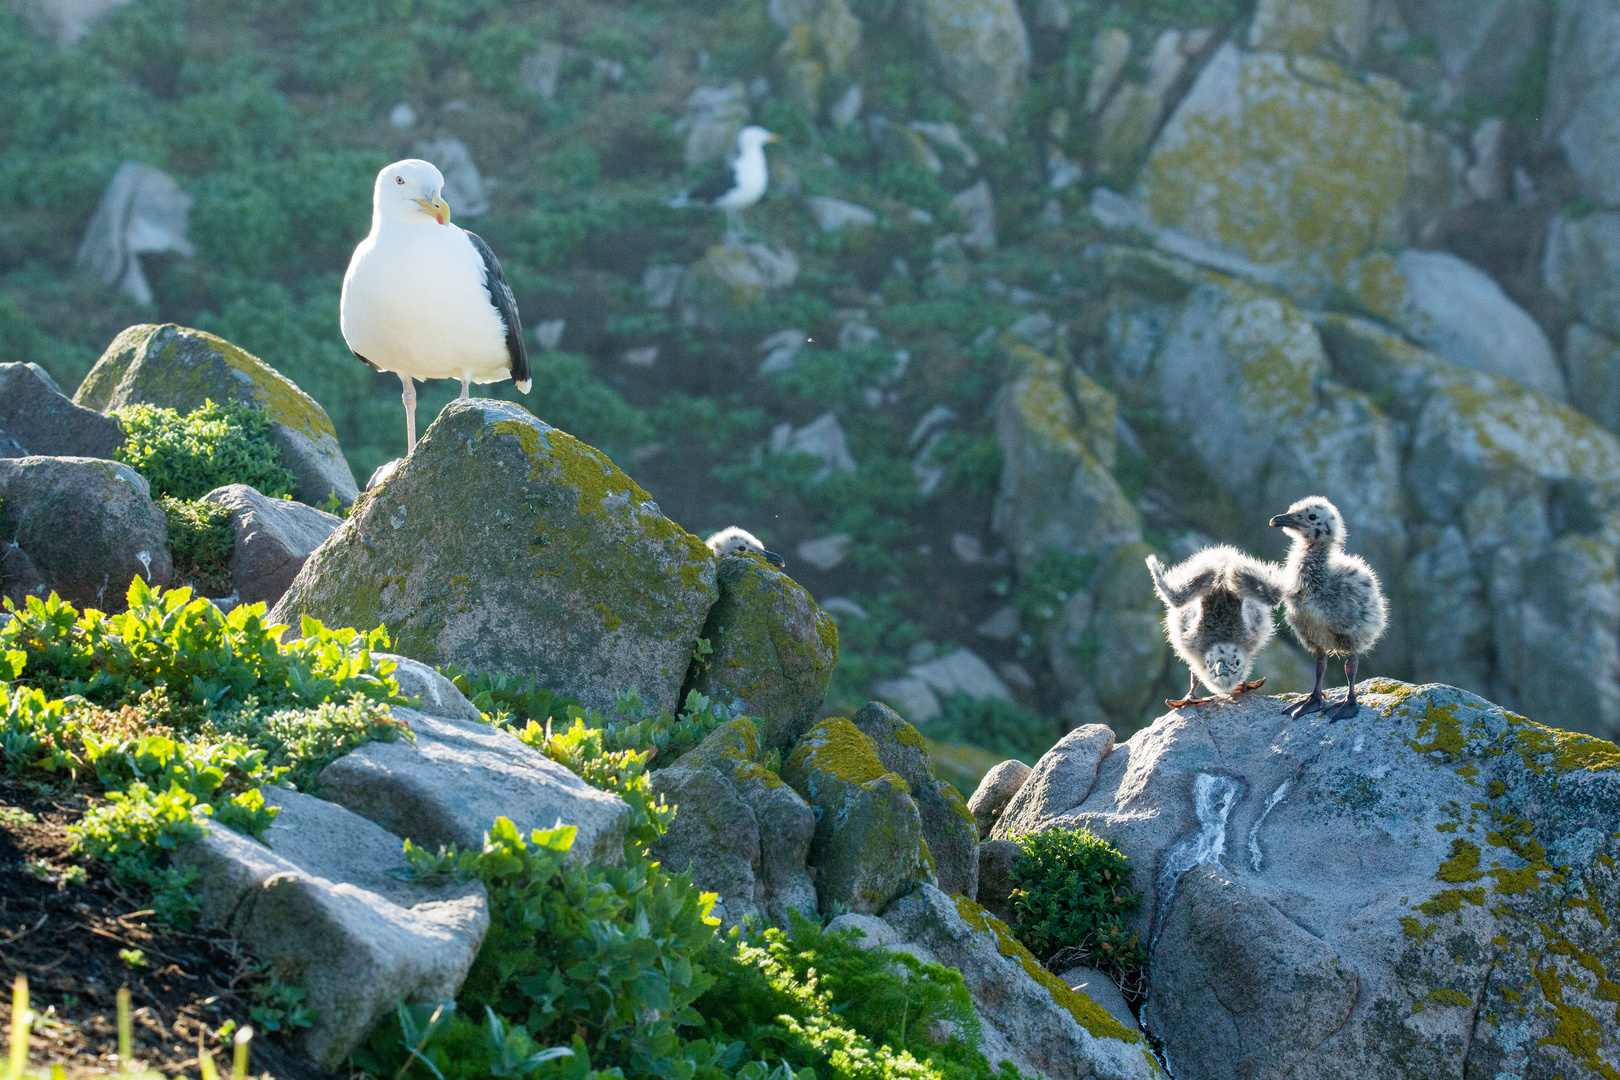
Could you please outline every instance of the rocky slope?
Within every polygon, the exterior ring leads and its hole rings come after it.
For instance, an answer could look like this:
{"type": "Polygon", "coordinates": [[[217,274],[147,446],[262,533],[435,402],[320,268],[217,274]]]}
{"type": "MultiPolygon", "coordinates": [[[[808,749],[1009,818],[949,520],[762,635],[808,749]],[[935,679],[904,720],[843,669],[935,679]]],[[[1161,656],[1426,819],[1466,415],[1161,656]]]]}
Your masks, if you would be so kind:
{"type": "MultiPolygon", "coordinates": [[[[1141,556],[1181,556],[1214,538],[1281,554],[1264,521],[1297,496],[1325,492],[1347,510],[1353,542],[1390,584],[1398,619],[1362,672],[1452,683],[1569,729],[1620,732],[1620,595],[1617,590],[1616,170],[1609,146],[1620,68],[1609,0],[1518,3],[1465,12],[1449,0],[1080,3],[1076,0],[771,0],[732,5],[455,3],[416,13],[409,42],[387,32],[391,17],[288,8],[274,28],[209,9],[137,0],[84,27],[40,2],[4,19],[14,100],[78,104],[0,136],[37,206],[0,236],[0,360],[37,361],[71,386],[119,329],[157,316],[216,330],[279,368],[324,405],[357,477],[396,454],[397,390],[349,360],[335,332],[336,277],[365,224],[371,171],[405,152],[439,156],[458,214],[500,252],[533,336],[540,419],[606,450],[653,500],[696,532],[739,522],[760,532],[841,625],[845,653],[828,704],[850,712],[876,691],[931,736],[1033,757],[1068,725],[1104,721],[1124,733],[1148,720],[1183,679],[1160,639],[1141,556]],[[776,129],[771,190],[738,243],[718,243],[719,223],[664,200],[711,166],[746,121],[776,129]],[[118,171],[131,154],[167,171],[170,183],[118,171]],[[138,236],[117,233],[115,209],[151,226],[138,236]],[[86,147],[70,183],[50,163],[86,147]],[[145,131],[137,154],[120,132],[145,131]]],[[[1273,688],[1299,688],[1308,668],[1285,640],[1260,662],[1273,688]]],[[[426,416],[453,393],[448,386],[423,397],[426,416]]]]}

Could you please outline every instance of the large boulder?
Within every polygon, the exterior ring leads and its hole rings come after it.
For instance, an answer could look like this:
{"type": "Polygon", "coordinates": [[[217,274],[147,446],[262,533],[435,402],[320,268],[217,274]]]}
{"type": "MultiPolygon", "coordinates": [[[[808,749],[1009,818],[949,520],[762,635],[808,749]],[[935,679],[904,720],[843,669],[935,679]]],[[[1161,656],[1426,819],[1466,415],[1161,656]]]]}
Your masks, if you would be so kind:
{"type": "Polygon", "coordinates": [[[1041,758],[1010,800],[990,833],[993,840],[1006,840],[1047,829],[1058,817],[1084,801],[1095,783],[1102,761],[1114,750],[1115,734],[1107,725],[1086,725],[1070,731],[1041,758]]]}
{"type": "Polygon", "coordinates": [[[1379,252],[1358,263],[1347,273],[1347,286],[1352,295],[1419,344],[1455,364],[1510,378],[1554,401],[1567,400],[1566,382],[1549,340],[1533,318],[1509,298],[1485,272],[1447,252],[1408,250],[1393,257],[1379,252]]]}
{"type": "Polygon", "coordinates": [[[1003,457],[992,527],[1005,539],[1022,567],[1034,566],[1048,550],[1078,556],[1101,554],[1119,545],[1141,541],[1141,520],[1113,476],[1117,457],[1115,396],[1071,367],[1024,344],[1012,344],[1007,350],[1012,375],[995,400],[995,425],[1003,457]]]}
{"type": "Polygon", "coordinates": [[[1570,403],[1611,433],[1620,434],[1620,343],[1577,322],[1566,331],[1564,363],[1570,389],[1570,403]]]}
{"type": "Polygon", "coordinates": [[[1399,0],[1398,6],[1410,32],[1434,43],[1440,64],[1451,85],[1449,97],[1492,101],[1507,97],[1541,45],[1548,3],[1538,0],[1399,0]]]}
{"type": "Polygon", "coordinates": [[[1139,179],[1138,196],[1152,220],[1250,264],[1257,275],[1315,304],[1332,292],[1351,260],[1386,244],[1409,244],[1451,203],[1453,184],[1446,140],[1403,117],[1404,91],[1381,77],[1353,78],[1327,60],[1269,52],[1246,52],[1229,43],[1221,46],[1159,132],[1139,179]]]}
{"type": "Polygon", "coordinates": [[[1609,0],[1569,0],[1557,4],[1541,122],[1543,137],[1560,145],[1587,198],[1605,208],[1620,205],[1620,6],[1609,0]]]}
{"type": "Polygon", "coordinates": [[[291,500],[269,498],[248,485],[234,484],[208,491],[201,501],[229,509],[234,540],[228,566],[234,588],[241,602],[277,604],[309,556],[342,524],[342,518],[291,500]]]}
{"type": "Polygon", "coordinates": [[[870,702],[855,713],[851,723],[872,740],[882,766],[905,780],[918,807],[924,839],[934,860],[933,870],[938,887],[949,894],[975,897],[978,886],[977,823],[956,789],[937,777],[926,743],[916,728],[880,702],[870,702]]]}
{"type": "Polygon", "coordinates": [[[1556,215],[1550,220],[1542,264],[1542,280],[1547,289],[1571,308],[1583,322],[1610,336],[1620,336],[1620,212],[1599,211],[1578,216],[1556,215]]]}
{"type": "Polygon", "coordinates": [[[628,805],[614,795],[590,786],[563,766],[504,731],[486,723],[435,716],[396,706],[393,713],[414,732],[411,740],[368,743],[330,763],[318,776],[319,795],[429,850],[454,843],[463,851],[480,851],[487,828],[498,816],[510,819],[522,833],[568,824],[579,830],[569,858],[572,862],[622,863],[630,813],[628,805]]]}
{"type": "Polygon", "coordinates": [[[920,812],[905,780],[885,768],[871,739],[846,719],[835,717],[816,725],[799,742],[782,768],[782,777],[815,810],[816,826],[809,857],[815,869],[819,906],[825,914],[839,904],[856,913],[874,914],[921,882],[933,882],[932,859],[923,836],[920,812]]]}
{"type": "Polygon", "coordinates": [[[46,456],[66,456],[110,459],[126,438],[117,420],[71,402],[42,368],[32,363],[0,363],[0,428],[30,454],[46,456]]]}
{"type": "Polygon", "coordinates": [[[323,505],[333,496],[347,507],[358,491],[328,415],[315,400],[263,361],[215,335],[171,324],[144,324],[128,328],[115,338],[78,388],[73,401],[101,412],[137,404],[149,404],[187,413],[203,405],[206,400],[240,402],[264,408],[272,421],[271,433],[283,463],[295,476],[294,497],[308,505],[323,505]]]}
{"type": "Polygon", "coordinates": [[[1346,722],[1282,717],[1275,699],[1260,696],[1168,714],[1104,757],[1094,786],[1081,803],[1049,818],[1050,827],[1084,827],[1115,844],[1130,859],[1143,904],[1132,920],[1150,946],[1148,1001],[1142,1016],[1181,1078],[1289,1075],[1307,1079],[1382,1075],[1601,1076],[1620,1053],[1614,986],[1620,979],[1620,929],[1605,914],[1620,905],[1614,860],[1620,857],[1620,749],[1606,742],[1541,726],[1454,687],[1373,680],[1361,686],[1361,713],[1346,722]]]}
{"type": "Polygon", "coordinates": [[[778,776],[760,763],[762,743],[753,721],[741,717],[720,726],[674,764],[651,773],[652,791],[678,810],[666,833],[653,844],[652,855],[673,872],[691,871],[695,885],[718,894],[715,914],[727,928],[752,915],[785,924],[793,911],[812,918],[817,912],[816,891],[808,870],[807,859],[817,820],[809,805],[778,776]]]}
{"type": "MultiPolygon", "coordinates": [[[[140,255],[174,253],[189,257],[196,252],[187,235],[192,197],[184,192],[170,175],[146,163],[125,160],[111,178],[85,230],[74,260],[74,269],[95,275],[106,286],[117,286],[139,305],[152,305],[155,297],[140,260],[140,255]]],[[[64,17],[64,29],[79,15],[87,16],[110,5],[109,0],[27,1],[41,8],[55,8],[64,17]]]]}
{"type": "Polygon", "coordinates": [[[719,600],[710,611],[701,636],[709,642],[713,652],[694,661],[693,688],[728,707],[734,715],[745,714],[755,719],[764,746],[786,751],[813,722],[825,694],[838,654],[838,631],[835,623],[802,586],[759,556],[745,553],[726,557],[718,565],[719,600]]]}
{"type": "Polygon", "coordinates": [[[971,114],[976,126],[990,134],[1001,134],[1011,122],[1027,90],[1031,53],[1027,31],[1015,0],[906,0],[905,13],[926,59],[939,84],[971,114]]]}
{"type": "Polygon", "coordinates": [[[974,816],[981,841],[987,839],[995,825],[1032,771],[1029,765],[1017,759],[1009,759],[999,763],[985,773],[967,804],[974,816]]]}
{"type": "Polygon", "coordinates": [[[152,502],[147,481],[127,466],[104,460],[75,457],[25,457],[0,459],[0,539],[6,543],[5,595],[20,605],[26,595],[43,596],[53,591],[76,606],[121,611],[130,582],[138,576],[155,588],[169,585],[173,569],[165,514],[152,502]]]}
{"type": "Polygon", "coordinates": [[[245,944],[281,980],[304,988],[315,1017],[310,1027],[291,1032],[300,1051],[324,1069],[336,1071],[377,1022],[403,1003],[453,1000],[476,956],[489,924],[486,893],[481,882],[429,886],[401,880],[392,873],[404,864],[402,838],[339,806],[289,789],[263,788],[266,804],[280,811],[261,844],[210,821],[202,837],[176,850],[175,866],[196,873],[193,891],[203,920],[245,944]]]}
{"type": "Polygon", "coordinates": [[[634,690],[650,708],[674,710],[703,624],[716,598],[714,557],[700,541],[663,516],[651,498],[601,453],[514,405],[484,398],[450,402],[394,473],[362,498],[341,528],[308,561],[274,611],[275,620],[295,625],[307,613],[332,626],[386,626],[398,651],[426,662],[536,679],[595,708],[611,709],[621,694],[634,690]]]}
{"type": "Polygon", "coordinates": [[[897,946],[960,970],[985,1028],[984,1054],[993,1063],[1011,1061],[1023,1076],[1049,1076],[1055,1080],[1157,1080],[1164,1076],[1141,1034],[1121,1024],[1088,994],[1071,989],[1039,963],[1000,920],[966,897],[951,897],[926,884],[884,910],[883,919],[906,944],[897,946]]]}

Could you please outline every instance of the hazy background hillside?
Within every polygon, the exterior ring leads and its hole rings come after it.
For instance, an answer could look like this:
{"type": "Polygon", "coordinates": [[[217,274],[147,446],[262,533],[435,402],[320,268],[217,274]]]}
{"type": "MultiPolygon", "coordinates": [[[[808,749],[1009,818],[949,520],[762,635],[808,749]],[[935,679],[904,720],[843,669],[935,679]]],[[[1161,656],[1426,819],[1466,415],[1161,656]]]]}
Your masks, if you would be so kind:
{"type": "MultiPolygon", "coordinates": [[[[1620,589],[1616,583],[1620,314],[1620,171],[1612,167],[1620,86],[1620,6],[1601,0],[1483,5],[1437,0],[1185,0],[726,0],[527,3],[471,0],[224,4],[131,0],[77,31],[44,0],[0,8],[0,165],[9,206],[0,221],[0,359],[38,361],[71,391],[116,332],[133,322],[172,321],[217,332],[277,366],[327,407],[358,479],[404,450],[398,383],[350,357],[337,331],[338,286],[352,247],[368,230],[371,178],[388,161],[415,153],[445,166],[455,218],[494,246],[518,298],[534,356],[534,393],[485,388],[602,447],[694,533],[738,523],[757,532],[839,620],[844,651],[826,707],[843,712],[879,692],[937,738],[1030,757],[1068,724],[1101,719],[1129,731],[1186,688],[1160,638],[1142,555],[1182,557],[1213,539],[1282,555],[1264,520],[1299,495],[1324,490],[1347,511],[1353,542],[1389,579],[1401,619],[1361,673],[1454,682],[1561,725],[1610,734],[1620,730],[1620,589]],[[188,253],[142,255],[150,305],[74,265],[81,238],[121,163],[162,169],[190,199],[188,253]],[[746,215],[747,241],[724,247],[717,214],[667,207],[667,197],[710,171],[744,121],[775,130],[768,198],[746,215]],[[462,146],[477,174],[452,170],[462,146]]],[[[1279,643],[1258,668],[1275,689],[1305,689],[1306,659],[1279,643]]],[[[457,389],[443,383],[423,393],[422,426],[457,389]]]]}

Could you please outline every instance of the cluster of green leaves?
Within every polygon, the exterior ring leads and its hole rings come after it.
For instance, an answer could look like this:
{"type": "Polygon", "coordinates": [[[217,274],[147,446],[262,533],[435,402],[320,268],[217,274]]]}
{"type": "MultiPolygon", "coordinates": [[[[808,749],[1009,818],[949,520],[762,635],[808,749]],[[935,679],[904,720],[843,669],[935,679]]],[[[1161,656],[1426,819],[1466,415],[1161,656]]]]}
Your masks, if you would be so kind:
{"type": "Polygon", "coordinates": [[[74,826],[78,848],[105,863],[116,878],[151,890],[158,916],[183,927],[195,910],[188,876],[164,864],[170,849],[197,834],[199,818],[209,816],[247,835],[261,835],[275,817],[259,789],[264,784],[311,786],[325,764],[363,743],[408,735],[387,711],[387,703],[403,701],[389,661],[373,661],[371,649],[387,646],[385,634],[328,629],[306,618],[303,638],[282,645],[278,626],[264,625],[264,604],[246,605],[226,614],[184,589],[153,591],[137,576],[129,590],[127,611],[111,616],[93,609],[82,612],[57,597],[30,597],[21,610],[6,602],[10,620],[0,631],[4,680],[0,684],[0,765],[13,774],[31,771],[97,781],[108,797],[74,826]]]}
{"type": "Polygon", "coordinates": [[[206,399],[203,405],[182,416],[175,409],[143,404],[112,410],[127,437],[114,456],[146,477],[153,494],[194,501],[215,488],[234,483],[246,484],[273,498],[291,494],[297,478],[281,462],[280,451],[271,437],[271,420],[263,408],[237,402],[217,403],[206,399]]]}
{"type": "Polygon", "coordinates": [[[230,521],[230,509],[216,504],[161,496],[157,501],[168,522],[168,544],[177,579],[194,583],[199,590],[214,595],[223,595],[229,582],[229,560],[234,544],[234,534],[230,521]]]}
{"type": "Polygon", "coordinates": [[[975,699],[965,694],[956,694],[944,699],[940,716],[919,726],[927,738],[950,743],[970,743],[1009,758],[1017,758],[1032,764],[1053,745],[1060,736],[1056,721],[1018,703],[995,698],[975,699]]]}
{"type": "Polygon", "coordinates": [[[1012,905],[1018,937],[1037,957],[1049,958],[1064,950],[1073,950],[1086,962],[1129,984],[1147,957],[1138,933],[1126,930],[1123,917],[1140,906],[1141,896],[1131,890],[1129,860],[1114,846],[1083,828],[1046,830],[1016,837],[1020,852],[1014,863],[1012,905]]]}
{"type": "Polygon", "coordinates": [[[797,918],[790,929],[738,929],[721,938],[709,913],[715,898],[640,856],[615,869],[568,863],[575,829],[535,830],[526,842],[508,820],[499,820],[481,852],[442,851],[433,856],[408,845],[407,861],[420,880],[452,876],[483,881],[490,898],[490,932],[456,1003],[404,1007],[353,1056],[356,1065],[373,1075],[436,1077],[531,1076],[559,1080],[746,1077],[750,1080],[984,1080],[996,1075],[977,1051],[978,1021],[958,971],[857,945],[853,932],[825,933],[818,924],[797,918]]]}
{"type": "Polygon", "coordinates": [[[25,664],[16,678],[54,698],[76,694],[97,705],[113,707],[133,703],[150,690],[161,686],[169,697],[206,710],[228,710],[252,698],[262,707],[312,706],[359,697],[403,703],[390,661],[373,661],[372,651],[388,648],[387,634],[379,628],[367,635],[351,629],[331,630],[305,616],[300,637],[283,645],[280,626],[265,624],[265,604],[242,605],[225,614],[205,599],[193,599],[190,589],[153,590],[138,575],[129,586],[126,611],[111,616],[96,609],[79,610],[54,595],[46,599],[30,596],[21,609],[6,601],[9,620],[0,630],[0,649],[20,651],[25,664]]]}

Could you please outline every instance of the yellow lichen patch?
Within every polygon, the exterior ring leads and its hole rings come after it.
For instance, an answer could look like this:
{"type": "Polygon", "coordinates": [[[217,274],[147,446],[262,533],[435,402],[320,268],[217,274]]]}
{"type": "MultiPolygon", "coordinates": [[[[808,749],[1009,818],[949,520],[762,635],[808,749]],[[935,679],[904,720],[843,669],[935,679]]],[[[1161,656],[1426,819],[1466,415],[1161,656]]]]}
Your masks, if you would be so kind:
{"type": "Polygon", "coordinates": [[[1116,1039],[1131,1043],[1141,1042],[1141,1035],[1118,1022],[1106,1010],[1087,995],[1073,991],[1038,962],[1032,953],[1016,939],[1009,927],[977,903],[963,896],[954,896],[953,900],[960,915],[974,929],[995,935],[1001,955],[1017,961],[1033,979],[1046,988],[1056,1002],[1070,1013],[1078,1024],[1094,1037],[1116,1039]]]}
{"type": "Polygon", "coordinates": [[[1482,885],[1469,889],[1450,889],[1442,890],[1429,900],[1415,908],[1427,915],[1436,916],[1458,913],[1465,902],[1474,906],[1483,906],[1485,901],[1485,889],[1482,885]]]}
{"type": "Polygon", "coordinates": [[[1423,1005],[1436,1005],[1444,1007],[1472,1007],[1473,999],[1459,991],[1449,988],[1439,988],[1430,991],[1423,1000],[1423,1005]]]}
{"type": "Polygon", "coordinates": [[[863,785],[888,777],[899,789],[910,792],[903,780],[885,769],[878,757],[872,740],[845,717],[832,717],[815,726],[796,745],[787,765],[793,774],[824,772],[848,783],[863,785]]]}
{"type": "Polygon", "coordinates": [[[1599,1058],[1604,1038],[1604,1025],[1585,1010],[1568,1004],[1563,999],[1563,989],[1559,973],[1554,965],[1532,968],[1553,1015],[1552,1034],[1538,1040],[1538,1044],[1557,1046],[1568,1052],[1581,1064],[1593,1069],[1605,1080],[1620,1080],[1620,1072],[1599,1058]]]}
{"type": "Polygon", "coordinates": [[[1440,928],[1438,924],[1424,924],[1412,916],[1401,916],[1399,921],[1403,928],[1405,936],[1421,944],[1440,928]]]}
{"type": "Polygon", "coordinates": [[[1417,737],[1409,741],[1411,748],[1420,753],[1440,751],[1453,755],[1461,755],[1467,743],[1461,720],[1457,715],[1457,704],[1434,705],[1425,710],[1419,721],[1417,737]]]}
{"type": "Polygon", "coordinates": [[[1477,845],[1466,840],[1456,839],[1451,843],[1451,857],[1442,864],[1435,875],[1435,879],[1454,884],[1475,881],[1484,876],[1484,872],[1479,869],[1480,850],[1477,845]]]}
{"type": "Polygon", "coordinates": [[[1552,765],[1556,772],[1620,770],[1620,748],[1612,743],[1583,734],[1545,727],[1515,714],[1508,714],[1509,725],[1516,735],[1517,749],[1528,768],[1540,772],[1539,757],[1552,754],[1552,765]]]}

